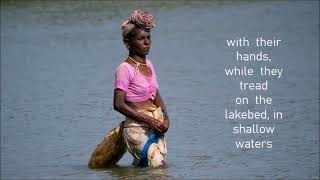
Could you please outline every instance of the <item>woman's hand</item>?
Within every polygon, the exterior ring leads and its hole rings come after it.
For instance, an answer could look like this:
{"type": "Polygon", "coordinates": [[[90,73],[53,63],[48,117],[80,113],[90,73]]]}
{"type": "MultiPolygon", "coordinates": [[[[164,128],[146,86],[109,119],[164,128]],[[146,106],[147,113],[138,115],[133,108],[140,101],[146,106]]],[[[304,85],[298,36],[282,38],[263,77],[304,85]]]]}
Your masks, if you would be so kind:
{"type": "Polygon", "coordinates": [[[162,133],[166,133],[168,130],[170,124],[170,120],[167,112],[166,109],[165,105],[160,95],[159,89],[158,91],[157,89],[155,100],[154,98],[154,103],[157,107],[161,107],[163,115],[164,115],[164,119],[162,125],[162,131],[163,129],[162,133]]]}
{"type": "Polygon", "coordinates": [[[162,133],[166,133],[168,131],[170,122],[169,118],[167,117],[168,118],[164,118],[164,120],[162,124],[164,128],[164,132],[162,133]]]}
{"type": "Polygon", "coordinates": [[[156,131],[157,131],[157,132],[162,134],[166,132],[167,130],[163,124],[164,123],[162,123],[159,121],[153,118],[150,119],[148,124],[150,128],[156,131]]]}
{"type": "Polygon", "coordinates": [[[161,123],[161,122],[157,120],[152,118],[149,122],[149,124],[148,124],[150,128],[155,130],[159,133],[163,134],[167,132],[169,128],[169,122],[170,122],[169,118],[165,118],[163,121],[163,123],[161,123]]]}

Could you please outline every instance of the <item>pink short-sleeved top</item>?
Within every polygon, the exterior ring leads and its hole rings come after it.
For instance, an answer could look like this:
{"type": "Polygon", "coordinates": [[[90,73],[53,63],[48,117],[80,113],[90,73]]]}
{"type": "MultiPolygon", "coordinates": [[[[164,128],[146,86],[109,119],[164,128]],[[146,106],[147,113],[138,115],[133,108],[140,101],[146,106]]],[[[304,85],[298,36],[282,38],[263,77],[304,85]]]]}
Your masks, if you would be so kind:
{"type": "Polygon", "coordinates": [[[156,74],[152,64],[150,60],[146,60],[146,65],[150,68],[152,72],[152,76],[148,77],[144,75],[140,72],[137,72],[133,66],[126,62],[121,63],[117,68],[115,74],[115,89],[120,89],[127,92],[125,99],[130,102],[141,102],[150,99],[154,100],[156,96],[156,92],[159,87],[157,80],[156,74]]]}

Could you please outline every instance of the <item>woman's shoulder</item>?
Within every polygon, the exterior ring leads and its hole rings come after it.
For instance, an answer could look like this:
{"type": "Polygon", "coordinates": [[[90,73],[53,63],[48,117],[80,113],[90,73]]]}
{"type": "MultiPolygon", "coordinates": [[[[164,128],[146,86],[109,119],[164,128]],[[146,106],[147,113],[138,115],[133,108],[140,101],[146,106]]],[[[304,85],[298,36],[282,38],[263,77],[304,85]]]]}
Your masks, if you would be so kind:
{"type": "Polygon", "coordinates": [[[154,67],[152,62],[148,59],[146,59],[146,63],[154,72],[154,67]]]}
{"type": "Polygon", "coordinates": [[[148,59],[146,59],[146,63],[149,64],[153,65],[152,64],[152,62],[148,59]]]}
{"type": "Polygon", "coordinates": [[[124,61],[125,62],[123,62],[116,68],[115,73],[117,74],[121,73],[119,74],[123,74],[124,73],[130,75],[128,76],[133,76],[134,72],[133,73],[133,68],[129,67],[132,66],[128,63],[124,61]]]}
{"type": "Polygon", "coordinates": [[[153,69],[154,69],[153,64],[149,59],[146,59],[146,64],[153,69]]]}
{"type": "Polygon", "coordinates": [[[120,63],[116,69],[116,71],[123,70],[130,70],[130,64],[124,61],[123,63],[122,61],[121,65],[120,63]]]}

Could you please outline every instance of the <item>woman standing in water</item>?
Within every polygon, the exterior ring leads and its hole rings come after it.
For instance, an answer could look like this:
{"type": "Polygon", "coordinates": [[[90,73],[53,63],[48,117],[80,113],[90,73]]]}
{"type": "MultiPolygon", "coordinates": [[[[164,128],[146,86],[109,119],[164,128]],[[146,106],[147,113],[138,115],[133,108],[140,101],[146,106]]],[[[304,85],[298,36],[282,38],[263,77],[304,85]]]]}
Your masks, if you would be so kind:
{"type": "Polygon", "coordinates": [[[156,73],[150,60],[146,58],[151,46],[151,41],[150,30],[155,26],[153,17],[149,12],[134,11],[129,19],[122,23],[122,35],[124,43],[129,52],[128,56],[117,68],[115,73],[114,108],[117,111],[126,116],[125,121],[121,122],[117,127],[112,130],[96,148],[92,155],[88,165],[92,168],[104,167],[115,164],[121,159],[126,150],[130,152],[134,158],[133,165],[147,167],[145,166],[156,167],[164,165],[167,153],[166,142],[164,136],[168,129],[170,121],[163,101],[160,95],[159,90],[156,73]]]}
{"type": "Polygon", "coordinates": [[[126,116],[123,128],[122,136],[128,150],[132,154],[134,158],[133,164],[139,166],[147,166],[156,167],[165,164],[165,160],[167,152],[166,143],[163,135],[168,131],[170,121],[166,109],[165,105],[159,93],[159,86],[157,82],[156,73],[150,60],[146,58],[151,46],[151,41],[150,30],[155,26],[153,16],[147,12],[136,11],[132,13],[131,18],[122,23],[122,35],[124,44],[130,53],[123,63],[120,64],[116,70],[115,77],[114,104],[114,109],[122,114],[126,116]]]}

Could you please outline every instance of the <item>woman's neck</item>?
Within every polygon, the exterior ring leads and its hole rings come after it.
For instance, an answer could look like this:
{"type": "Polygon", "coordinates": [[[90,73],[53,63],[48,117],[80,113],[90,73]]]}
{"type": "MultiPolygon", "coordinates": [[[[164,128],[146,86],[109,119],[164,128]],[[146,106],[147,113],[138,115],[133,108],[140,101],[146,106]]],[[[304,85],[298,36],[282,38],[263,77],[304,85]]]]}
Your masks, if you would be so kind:
{"type": "Polygon", "coordinates": [[[135,60],[136,61],[140,63],[146,63],[146,56],[141,56],[134,54],[129,53],[129,56],[135,60]]]}

